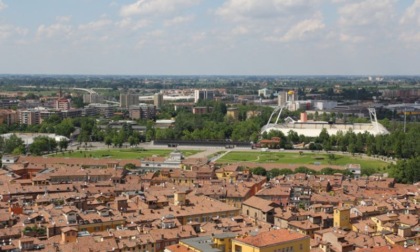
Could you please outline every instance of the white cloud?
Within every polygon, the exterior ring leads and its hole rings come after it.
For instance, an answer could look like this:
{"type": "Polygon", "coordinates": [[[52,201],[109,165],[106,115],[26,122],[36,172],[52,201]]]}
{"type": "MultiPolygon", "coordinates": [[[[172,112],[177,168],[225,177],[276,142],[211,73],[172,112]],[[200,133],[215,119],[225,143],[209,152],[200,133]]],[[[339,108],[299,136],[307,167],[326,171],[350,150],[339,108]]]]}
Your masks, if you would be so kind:
{"type": "Polygon", "coordinates": [[[324,29],[325,25],[321,18],[313,18],[311,19],[307,19],[299,22],[294,25],[285,32],[284,35],[279,36],[277,35],[270,35],[265,37],[264,40],[272,42],[283,42],[302,41],[311,38],[318,32],[324,29]]]}
{"type": "Polygon", "coordinates": [[[42,37],[51,38],[58,35],[67,37],[68,36],[72,34],[73,29],[71,25],[60,23],[56,23],[48,26],[43,24],[38,27],[37,32],[37,37],[42,37]]]}
{"type": "Polygon", "coordinates": [[[400,20],[400,23],[403,24],[407,24],[412,22],[413,20],[416,25],[420,25],[420,0],[415,0],[411,6],[407,8],[404,14],[400,20]]]}
{"type": "Polygon", "coordinates": [[[202,41],[206,39],[207,38],[207,34],[204,32],[198,32],[200,33],[196,33],[192,35],[191,40],[195,42],[202,41]]]}
{"type": "Polygon", "coordinates": [[[18,43],[18,41],[23,39],[28,33],[29,32],[27,28],[24,28],[8,24],[0,24],[0,41],[6,40],[7,39],[12,40],[16,43],[18,43]]]}
{"type": "Polygon", "coordinates": [[[128,29],[134,31],[141,29],[150,25],[151,23],[151,21],[147,19],[133,20],[132,18],[128,17],[126,17],[121,20],[117,22],[116,21],[116,26],[123,29],[128,29]]]}
{"type": "Polygon", "coordinates": [[[365,41],[365,37],[357,35],[354,35],[342,33],[339,35],[339,39],[341,42],[356,43],[360,43],[364,41],[365,41]]]}
{"type": "Polygon", "coordinates": [[[5,10],[3,9],[7,8],[7,5],[5,3],[4,4],[2,0],[0,0],[0,11],[5,10]]]}
{"type": "Polygon", "coordinates": [[[179,9],[189,7],[198,3],[200,0],[137,0],[136,2],[131,4],[122,6],[120,10],[120,15],[127,17],[135,15],[146,15],[164,13],[173,12],[179,9]]]}
{"type": "Polygon", "coordinates": [[[71,16],[59,16],[57,17],[56,18],[57,22],[62,23],[70,22],[71,18],[71,16]]]}
{"type": "Polygon", "coordinates": [[[236,26],[236,27],[231,30],[233,31],[231,31],[233,35],[244,35],[249,33],[249,29],[247,27],[240,25],[242,26],[236,26]]]}
{"type": "Polygon", "coordinates": [[[325,28],[325,24],[319,19],[308,19],[300,22],[288,30],[288,31],[281,39],[281,40],[286,42],[296,40],[302,40],[317,31],[321,30],[325,28]]]}
{"type": "Polygon", "coordinates": [[[113,22],[109,19],[98,19],[100,20],[93,21],[86,24],[82,24],[77,27],[81,30],[98,30],[110,25],[113,22]]]}
{"type": "Polygon", "coordinates": [[[411,33],[403,32],[399,37],[400,40],[407,43],[411,44],[413,43],[417,44],[420,43],[420,32],[415,33],[411,33]]]}
{"type": "Polygon", "coordinates": [[[383,0],[379,1],[375,0],[364,0],[362,1],[358,1],[345,4],[339,8],[338,12],[340,15],[339,24],[345,26],[361,26],[374,24],[379,25],[386,25],[395,15],[395,0],[383,0]]]}
{"type": "Polygon", "coordinates": [[[10,25],[0,25],[0,40],[2,40],[8,38],[13,32],[13,27],[10,25]]]}
{"type": "Polygon", "coordinates": [[[165,26],[172,26],[186,23],[191,22],[194,18],[194,16],[193,15],[190,15],[186,16],[178,16],[168,20],[165,20],[164,23],[165,26]]]}
{"type": "Polygon", "coordinates": [[[229,20],[240,21],[244,19],[257,18],[265,19],[274,17],[277,18],[282,16],[280,15],[285,15],[289,16],[295,14],[305,12],[308,8],[320,2],[316,0],[312,1],[300,0],[263,0],[265,1],[257,0],[227,0],[218,10],[217,8],[216,14],[224,17],[229,20]]]}

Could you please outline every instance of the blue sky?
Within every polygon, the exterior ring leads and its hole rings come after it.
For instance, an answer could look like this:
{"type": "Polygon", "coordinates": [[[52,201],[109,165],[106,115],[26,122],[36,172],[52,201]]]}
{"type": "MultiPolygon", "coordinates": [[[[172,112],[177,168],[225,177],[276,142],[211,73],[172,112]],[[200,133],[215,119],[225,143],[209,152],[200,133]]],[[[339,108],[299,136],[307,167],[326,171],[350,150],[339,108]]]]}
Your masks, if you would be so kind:
{"type": "Polygon", "coordinates": [[[359,74],[370,75],[419,74],[420,44],[420,0],[119,0],[0,0],[0,74],[131,74],[136,75],[155,74],[178,75],[291,75],[359,74]]]}

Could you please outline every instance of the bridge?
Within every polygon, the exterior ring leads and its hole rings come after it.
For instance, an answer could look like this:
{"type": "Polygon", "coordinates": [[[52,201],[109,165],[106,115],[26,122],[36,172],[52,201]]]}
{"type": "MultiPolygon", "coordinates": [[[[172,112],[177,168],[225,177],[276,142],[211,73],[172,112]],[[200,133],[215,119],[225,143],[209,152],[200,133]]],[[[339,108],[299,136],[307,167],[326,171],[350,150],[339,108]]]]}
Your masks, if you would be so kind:
{"type": "Polygon", "coordinates": [[[88,92],[89,94],[93,94],[98,93],[92,89],[78,88],[72,88],[70,89],[76,90],[88,92]]]}

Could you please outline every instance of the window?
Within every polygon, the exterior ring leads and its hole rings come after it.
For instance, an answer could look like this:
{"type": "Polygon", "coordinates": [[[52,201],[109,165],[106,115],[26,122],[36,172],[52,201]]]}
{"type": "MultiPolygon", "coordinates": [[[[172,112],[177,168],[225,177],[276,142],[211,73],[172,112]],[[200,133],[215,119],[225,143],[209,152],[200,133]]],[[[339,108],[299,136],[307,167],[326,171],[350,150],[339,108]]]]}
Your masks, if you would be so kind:
{"type": "Polygon", "coordinates": [[[242,252],[242,247],[238,245],[235,245],[235,250],[233,251],[238,252],[242,252]]]}

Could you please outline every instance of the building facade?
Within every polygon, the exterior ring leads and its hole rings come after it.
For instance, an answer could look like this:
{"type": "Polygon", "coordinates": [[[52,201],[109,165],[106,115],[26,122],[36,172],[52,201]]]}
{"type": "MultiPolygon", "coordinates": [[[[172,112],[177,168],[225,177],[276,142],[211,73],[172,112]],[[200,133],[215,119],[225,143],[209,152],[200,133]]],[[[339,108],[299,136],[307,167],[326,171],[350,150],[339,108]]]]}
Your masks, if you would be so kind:
{"type": "Polygon", "coordinates": [[[139,95],[137,94],[126,93],[122,93],[121,95],[120,93],[120,107],[123,108],[128,108],[133,105],[138,105],[139,103],[139,95]]]}
{"type": "Polygon", "coordinates": [[[214,90],[209,90],[205,89],[203,90],[195,90],[194,93],[194,102],[196,103],[200,100],[210,100],[214,99],[215,94],[214,90]]]}
{"type": "Polygon", "coordinates": [[[143,103],[138,105],[133,105],[129,107],[129,117],[132,119],[138,120],[139,119],[146,119],[144,120],[155,119],[156,117],[156,105],[146,104],[143,103]]]}

